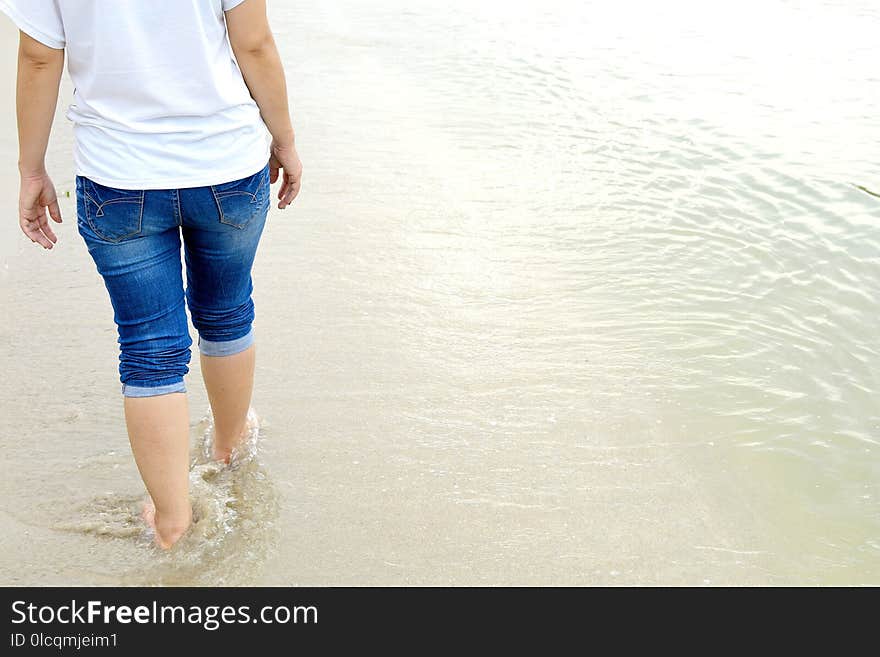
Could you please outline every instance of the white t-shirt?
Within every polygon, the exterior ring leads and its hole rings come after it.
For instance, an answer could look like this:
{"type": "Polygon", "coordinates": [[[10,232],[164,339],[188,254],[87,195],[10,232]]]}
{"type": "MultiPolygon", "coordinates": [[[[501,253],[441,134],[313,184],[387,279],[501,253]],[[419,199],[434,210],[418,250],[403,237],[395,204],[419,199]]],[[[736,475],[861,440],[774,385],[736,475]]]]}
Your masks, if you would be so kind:
{"type": "Polygon", "coordinates": [[[74,123],[76,172],[106,186],[127,189],[168,189],[214,185],[239,179],[259,171],[269,161],[271,138],[239,70],[228,41],[224,13],[246,0],[0,0],[0,8],[28,35],[54,49],[66,48],[69,72],[75,86],[74,100],[66,115],[74,123]]]}

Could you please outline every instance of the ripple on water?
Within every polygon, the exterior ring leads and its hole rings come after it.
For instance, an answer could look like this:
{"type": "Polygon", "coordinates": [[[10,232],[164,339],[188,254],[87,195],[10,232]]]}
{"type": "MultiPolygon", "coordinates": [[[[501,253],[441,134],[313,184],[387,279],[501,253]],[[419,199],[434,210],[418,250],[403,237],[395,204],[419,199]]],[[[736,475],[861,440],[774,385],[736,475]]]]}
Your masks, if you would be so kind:
{"type": "Polygon", "coordinates": [[[111,561],[128,566],[121,572],[105,574],[126,585],[239,585],[251,582],[265,562],[266,556],[275,544],[277,507],[276,490],[260,460],[260,446],[265,432],[259,421],[255,423],[242,447],[234,453],[230,466],[211,460],[213,422],[210,411],[197,426],[197,438],[191,449],[190,486],[193,509],[193,526],[172,551],[164,552],[154,545],[151,531],[146,528],[141,518],[144,495],[104,495],[95,498],[76,509],[76,521],[58,521],[54,527],[58,530],[93,536],[117,543],[112,549],[127,553],[127,558],[111,561]]]}

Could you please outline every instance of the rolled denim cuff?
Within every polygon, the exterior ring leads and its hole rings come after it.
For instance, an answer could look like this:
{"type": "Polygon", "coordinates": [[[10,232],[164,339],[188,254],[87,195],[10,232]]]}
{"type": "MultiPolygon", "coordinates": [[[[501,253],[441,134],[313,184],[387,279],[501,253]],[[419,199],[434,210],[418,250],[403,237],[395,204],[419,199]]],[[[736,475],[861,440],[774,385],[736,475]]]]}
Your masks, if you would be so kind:
{"type": "Polygon", "coordinates": [[[184,380],[180,382],[153,387],[136,386],[129,384],[122,384],[122,392],[125,397],[141,398],[157,396],[175,393],[185,393],[186,391],[184,380]]]}
{"type": "Polygon", "coordinates": [[[252,327],[247,334],[239,338],[229,341],[216,342],[203,339],[199,337],[198,344],[201,354],[210,357],[221,357],[233,355],[244,351],[254,344],[254,332],[252,327]]]}

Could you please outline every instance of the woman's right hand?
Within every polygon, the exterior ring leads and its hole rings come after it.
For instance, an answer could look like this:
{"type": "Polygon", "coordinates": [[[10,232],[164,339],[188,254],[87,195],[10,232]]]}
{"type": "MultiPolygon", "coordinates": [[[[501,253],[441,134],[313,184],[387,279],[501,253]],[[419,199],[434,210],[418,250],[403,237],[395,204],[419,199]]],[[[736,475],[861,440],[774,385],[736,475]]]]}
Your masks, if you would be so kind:
{"type": "Polygon", "coordinates": [[[19,201],[19,212],[20,224],[22,231],[30,240],[46,249],[52,249],[58,239],[52,229],[49,219],[60,224],[62,219],[55,188],[47,173],[42,172],[31,175],[22,174],[19,201]]]}
{"type": "Polygon", "coordinates": [[[270,161],[270,179],[273,184],[278,181],[281,174],[279,170],[283,170],[283,181],[278,193],[279,204],[278,208],[283,210],[290,205],[300,192],[302,172],[303,167],[295,147],[294,143],[282,144],[273,140],[270,161]]]}

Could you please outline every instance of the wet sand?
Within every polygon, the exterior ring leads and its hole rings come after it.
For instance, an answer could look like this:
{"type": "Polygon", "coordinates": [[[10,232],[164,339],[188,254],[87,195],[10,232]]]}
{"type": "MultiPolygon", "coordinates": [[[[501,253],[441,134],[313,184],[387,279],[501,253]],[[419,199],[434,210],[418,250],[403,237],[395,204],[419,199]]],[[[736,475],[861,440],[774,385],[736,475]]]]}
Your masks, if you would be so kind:
{"type": "MultiPolygon", "coordinates": [[[[395,0],[364,6],[347,0],[324,3],[306,16],[282,5],[271,9],[289,78],[306,177],[296,209],[271,214],[255,271],[259,363],[254,406],[265,421],[257,455],[247,468],[224,472],[197,462],[207,404],[195,357],[190,373],[194,497],[201,523],[179,550],[164,556],[153,548],[136,520],[142,489],[126,439],[116,369],[116,334],[104,288],[76,231],[70,128],[59,111],[49,162],[66,217],[55,253],[38,252],[17,230],[14,120],[11,93],[0,107],[0,208],[0,303],[11,320],[0,325],[3,478],[0,482],[0,584],[782,584],[877,583],[880,572],[877,340],[880,264],[876,199],[853,186],[879,180],[868,146],[879,138],[877,78],[863,78],[879,17],[867,2],[820,6],[821,23],[848,37],[824,53],[825,68],[806,59],[790,65],[785,48],[805,53],[814,16],[781,3],[743,8],[767,17],[748,52],[738,52],[709,17],[682,0],[636,14],[604,4],[556,2],[544,9],[457,4],[447,12],[421,2],[404,12],[395,0]],[[824,89],[823,99],[807,104],[811,86],[824,89]],[[801,84],[790,73],[809,69],[814,78],[801,84]],[[848,128],[827,122],[832,106],[848,128]],[[799,28],[772,37],[777,22],[799,28]]],[[[13,89],[15,33],[0,22],[0,86],[13,89]]]]}

